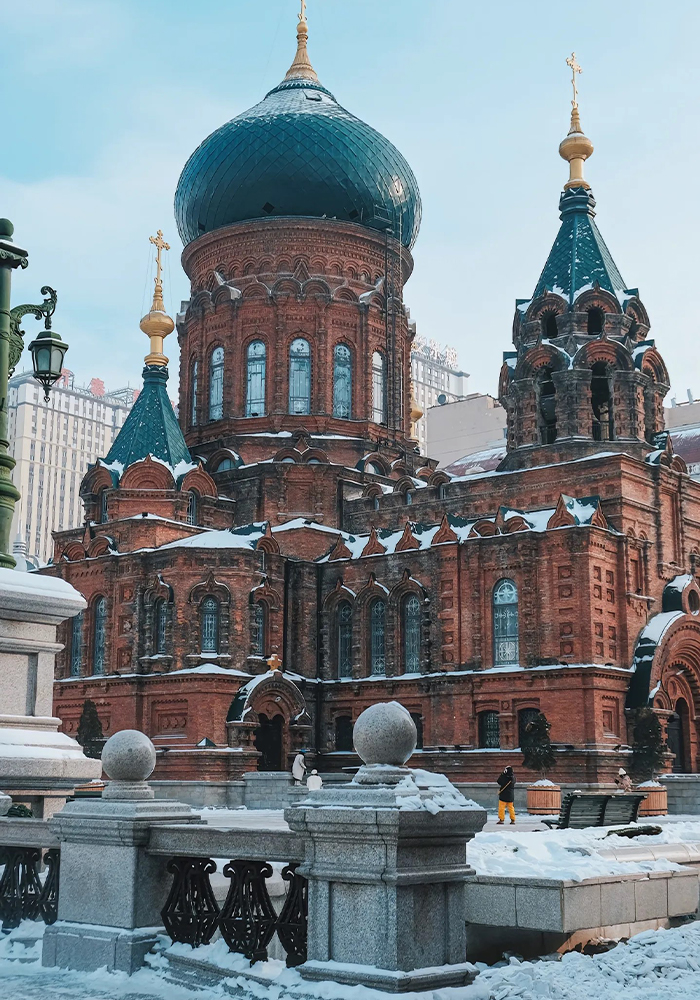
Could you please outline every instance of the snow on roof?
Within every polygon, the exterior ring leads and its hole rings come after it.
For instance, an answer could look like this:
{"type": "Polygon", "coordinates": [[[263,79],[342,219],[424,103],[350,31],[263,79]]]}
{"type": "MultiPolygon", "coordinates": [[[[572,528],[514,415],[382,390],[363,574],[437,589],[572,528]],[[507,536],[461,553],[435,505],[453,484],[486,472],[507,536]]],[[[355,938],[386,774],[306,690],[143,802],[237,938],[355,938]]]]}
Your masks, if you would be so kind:
{"type": "MultiPolygon", "coordinates": [[[[592,455],[584,456],[580,458],[559,462],[545,463],[535,467],[539,470],[549,468],[562,467],[579,463],[588,462],[611,457],[620,457],[632,458],[625,452],[598,452],[592,455]]],[[[512,475],[512,470],[505,470],[503,471],[487,471],[479,473],[453,475],[452,483],[461,481],[481,479],[512,475]]],[[[503,455],[505,456],[506,449],[503,445],[503,455]]],[[[449,472],[449,467],[443,471],[449,472]]],[[[467,456],[468,459],[474,456],[467,456]]]]}
{"type": "Polygon", "coordinates": [[[670,434],[673,446],[674,452],[678,455],[689,465],[700,463],[700,426],[696,425],[671,430],[670,434]]]}
{"type": "Polygon", "coordinates": [[[475,473],[484,472],[490,472],[496,469],[506,455],[506,445],[503,444],[479,451],[466,456],[453,462],[445,468],[445,472],[452,476],[465,477],[475,473]]]}
{"type": "Polygon", "coordinates": [[[670,612],[661,612],[653,616],[647,624],[642,630],[639,637],[638,645],[644,640],[657,646],[668,629],[677,619],[684,616],[686,612],[680,611],[672,611],[670,612]]]}

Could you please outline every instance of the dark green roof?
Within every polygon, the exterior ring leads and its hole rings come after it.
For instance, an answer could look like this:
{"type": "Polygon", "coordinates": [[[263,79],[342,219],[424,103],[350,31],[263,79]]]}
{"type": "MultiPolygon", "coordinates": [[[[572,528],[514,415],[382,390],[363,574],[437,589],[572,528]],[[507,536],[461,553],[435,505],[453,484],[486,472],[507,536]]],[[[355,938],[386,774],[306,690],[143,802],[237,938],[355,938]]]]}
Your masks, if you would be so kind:
{"type": "Polygon", "coordinates": [[[132,464],[145,458],[149,455],[164,462],[173,469],[181,463],[191,463],[191,457],[167,393],[168,372],[166,367],[146,366],[143,371],[143,388],[126,419],[105,460],[105,464],[118,463],[125,469],[132,464]]]}
{"type": "Polygon", "coordinates": [[[560,198],[561,226],[533,295],[534,299],[550,291],[562,296],[571,305],[580,292],[596,284],[615,295],[626,292],[626,286],[598,229],[594,219],[595,200],[589,190],[579,187],[565,190],[560,198]]]}

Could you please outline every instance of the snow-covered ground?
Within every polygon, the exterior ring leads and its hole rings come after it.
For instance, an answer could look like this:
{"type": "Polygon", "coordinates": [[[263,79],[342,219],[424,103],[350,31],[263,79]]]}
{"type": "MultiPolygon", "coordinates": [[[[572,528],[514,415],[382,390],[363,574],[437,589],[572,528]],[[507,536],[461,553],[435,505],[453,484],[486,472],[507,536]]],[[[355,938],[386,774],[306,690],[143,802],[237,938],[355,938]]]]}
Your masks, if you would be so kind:
{"type": "MultiPolygon", "coordinates": [[[[553,961],[521,962],[516,959],[491,967],[477,965],[478,976],[469,987],[440,989],[428,994],[404,994],[404,1000],[478,1000],[610,1000],[694,1000],[700,996],[700,923],[696,922],[677,929],[645,932],[601,955],[589,957],[573,952],[553,961]]],[[[225,1000],[228,995],[223,985],[196,992],[170,984],[163,977],[167,959],[159,956],[155,968],[141,970],[132,977],[100,971],[91,974],[46,970],[37,961],[21,964],[7,957],[18,952],[12,942],[24,932],[23,928],[0,941],[0,996],[20,1000],[195,1000],[225,1000]]],[[[358,987],[350,988],[328,983],[305,983],[296,971],[270,968],[277,963],[266,963],[269,969],[255,968],[257,974],[280,972],[274,987],[254,986],[255,1000],[291,1000],[305,995],[324,1000],[387,1000],[387,994],[358,987]]],[[[234,959],[231,970],[234,981],[238,971],[234,959]]],[[[240,972],[248,963],[241,959],[240,972]]]]}

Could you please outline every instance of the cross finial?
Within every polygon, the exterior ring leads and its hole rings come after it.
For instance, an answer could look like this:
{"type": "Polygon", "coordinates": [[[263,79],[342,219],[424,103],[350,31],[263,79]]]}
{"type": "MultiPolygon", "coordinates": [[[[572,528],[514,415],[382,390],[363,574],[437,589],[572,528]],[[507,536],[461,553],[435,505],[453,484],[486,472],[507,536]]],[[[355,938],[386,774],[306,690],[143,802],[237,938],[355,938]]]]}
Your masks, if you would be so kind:
{"type": "Polygon", "coordinates": [[[582,69],[576,60],[575,52],[572,52],[571,56],[566,59],[566,64],[571,68],[572,74],[572,83],[573,91],[572,108],[578,108],[577,97],[576,74],[581,74],[582,69]]]}
{"type": "Polygon", "coordinates": [[[282,666],[282,661],[276,653],[267,659],[268,666],[271,671],[281,670],[282,666]]]}
{"type": "Polygon", "coordinates": [[[162,231],[159,229],[156,237],[149,237],[149,241],[156,246],[157,250],[156,261],[157,270],[156,285],[161,284],[162,269],[161,254],[163,250],[170,250],[170,245],[164,240],[162,231]]]}
{"type": "Polygon", "coordinates": [[[298,16],[299,21],[306,24],[306,0],[301,0],[301,10],[298,16]]]}

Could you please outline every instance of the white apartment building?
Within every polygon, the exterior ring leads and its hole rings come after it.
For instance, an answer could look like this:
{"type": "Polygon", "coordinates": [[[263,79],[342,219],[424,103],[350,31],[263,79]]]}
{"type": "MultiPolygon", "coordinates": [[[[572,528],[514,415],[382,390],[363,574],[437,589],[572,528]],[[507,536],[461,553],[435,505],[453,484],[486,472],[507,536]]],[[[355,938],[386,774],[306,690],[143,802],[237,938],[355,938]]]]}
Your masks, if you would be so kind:
{"type": "Polygon", "coordinates": [[[134,401],[135,390],[127,388],[107,393],[101,379],[92,379],[87,387],[75,386],[73,373],[65,369],[46,403],[42,389],[29,370],[13,376],[9,383],[9,428],[10,450],[16,461],[12,479],[22,495],[16,507],[12,531],[13,540],[19,534],[25,541],[27,559],[45,564],[53,555],[52,531],[79,526],[84,516],[79,495],[80,483],[90,463],[107,454],[134,401]]]}
{"type": "Polygon", "coordinates": [[[415,433],[420,444],[421,454],[430,456],[428,450],[426,413],[430,407],[464,398],[467,394],[467,382],[470,375],[457,369],[457,354],[454,348],[441,346],[435,341],[415,336],[411,353],[411,374],[414,398],[423,415],[415,424],[415,433]]]}

